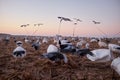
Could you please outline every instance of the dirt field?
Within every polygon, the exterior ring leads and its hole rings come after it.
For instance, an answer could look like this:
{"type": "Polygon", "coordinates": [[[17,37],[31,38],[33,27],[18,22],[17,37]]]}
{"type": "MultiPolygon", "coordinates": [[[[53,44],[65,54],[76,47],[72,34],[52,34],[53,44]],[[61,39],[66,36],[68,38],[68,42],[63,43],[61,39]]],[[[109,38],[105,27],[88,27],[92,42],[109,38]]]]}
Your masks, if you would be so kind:
{"type": "MultiPolygon", "coordinates": [[[[27,51],[27,55],[22,59],[17,59],[17,60],[12,56],[12,52],[16,47],[16,45],[13,39],[10,39],[10,40],[9,44],[5,46],[5,42],[1,40],[0,43],[0,80],[113,80],[114,77],[114,80],[120,80],[120,76],[110,68],[111,61],[102,63],[98,62],[92,62],[85,57],[80,57],[75,55],[69,54],[67,54],[68,60],[69,60],[67,64],[66,65],[63,61],[56,63],[52,63],[50,60],[46,59],[42,59],[40,58],[40,54],[42,54],[46,52],[48,45],[54,42],[51,40],[50,39],[49,44],[44,44],[41,45],[39,50],[37,51],[34,50],[31,46],[31,44],[26,43],[22,40],[24,39],[18,39],[24,42],[23,45],[23,46],[26,50],[27,51]]],[[[92,49],[99,48],[97,44],[95,42],[93,46],[92,44],[91,47],[92,49]]],[[[114,44],[117,41],[113,41],[114,44]]],[[[118,54],[114,53],[115,56],[118,54]]]]}

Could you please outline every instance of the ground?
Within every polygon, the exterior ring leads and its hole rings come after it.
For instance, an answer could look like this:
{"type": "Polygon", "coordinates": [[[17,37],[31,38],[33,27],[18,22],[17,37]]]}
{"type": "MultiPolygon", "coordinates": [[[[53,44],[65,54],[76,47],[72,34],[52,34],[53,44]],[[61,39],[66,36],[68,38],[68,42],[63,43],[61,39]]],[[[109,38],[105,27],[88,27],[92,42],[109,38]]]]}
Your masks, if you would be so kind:
{"type": "MultiPolygon", "coordinates": [[[[98,62],[92,62],[89,60],[88,60],[86,56],[84,57],[80,57],[76,55],[68,54],[67,55],[69,61],[66,65],[63,61],[57,63],[53,63],[53,62],[47,59],[40,58],[40,55],[46,52],[47,48],[49,44],[53,44],[52,38],[47,44],[43,44],[41,45],[39,50],[37,51],[34,50],[29,43],[25,43],[23,39],[21,38],[17,40],[19,40],[23,41],[23,47],[26,49],[27,53],[27,54],[24,58],[20,59],[15,59],[12,55],[12,51],[13,53],[14,48],[16,48],[16,45],[13,39],[14,38],[11,38],[9,44],[8,43],[5,47],[5,43],[2,39],[0,42],[0,80],[113,80],[114,77],[115,79],[116,80],[120,80],[120,76],[112,69],[111,68],[110,63],[111,65],[111,61],[102,63],[98,62]]],[[[90,47],[93,49],[98,48],[98,46],[95,42],[93,46],[90,47]]],[[[114,54],[116,54],[115,52],[114,54]]]]}

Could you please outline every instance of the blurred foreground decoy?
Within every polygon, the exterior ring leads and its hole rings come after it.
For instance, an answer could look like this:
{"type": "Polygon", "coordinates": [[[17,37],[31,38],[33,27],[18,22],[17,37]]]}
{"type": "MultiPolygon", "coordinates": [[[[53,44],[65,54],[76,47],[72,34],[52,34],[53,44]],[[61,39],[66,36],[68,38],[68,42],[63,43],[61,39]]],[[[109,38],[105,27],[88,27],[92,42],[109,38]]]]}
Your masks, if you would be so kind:
{"type": "Polygon", "coordinates": [[[111,66],[120,76],[120,57],[119,57],[117,58],[116,58],[112,61],[111,66]]]}
{"type": "Polygon", "coordinates": [[[22,57],[26,56],[26,51],[22,46],[22,42],[20,41],[18,41],[16,42],[17,48],[16,47],[13,51],[13,56],[16,58],[24,58],[22,57]]]}

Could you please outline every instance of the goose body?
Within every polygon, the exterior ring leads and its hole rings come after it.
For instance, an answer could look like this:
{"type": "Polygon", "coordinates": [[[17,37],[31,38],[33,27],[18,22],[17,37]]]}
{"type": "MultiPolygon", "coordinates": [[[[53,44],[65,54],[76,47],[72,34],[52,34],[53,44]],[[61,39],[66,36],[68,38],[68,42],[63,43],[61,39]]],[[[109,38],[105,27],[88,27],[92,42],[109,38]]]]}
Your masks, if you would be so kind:
{"type": "Polygon", "coordinates": [[[60,50],[61,52],[66,53],[75,53],[76,52],[76,48],[74,46],[70,46],[70,45],[66,47],[62,49],[62,47],[60,50]]]}
{"type": "Polygon", "coordinates": [[[107,47],[107,44],[105,42],[99,41],[98,44],[100,47],[107,47]]]}
{"type": "Polygon", "coordinates": [[[5,39],[5,43],[7,46],[8,42],[9,44],[10,38],[8,35],[5,39]]]}
{"type": "Polygon", "coordinates": [[[25,39],[25,43],[29,43],[29,40],[27,39],[25,39]]]}
{"type": "Polygon", "coordinates": [[[77,42],[76,47],[81,48],[83,44],[81,43],[83,42],[77,42]]]}
{"type": "Polygon", "coordinates": [[[115,52],[120,54],[120,46],[115,44],[110,44],[109,43],[108,48],[112,50],[111,51],[115,52]]]}
{"type": "Polygon", "coordinates": [[[48,39],[47,38],[43,38],[42,43],[48,43],[48,39]]]}
{"type": "Polygon", "coordinates": [[[92,51],[91,52],[95,55],[93,56],[92,56],[88,54],[87,53],[87,58],[92,61],[105,62],[109,61],[113,59],[113,53],[108,49],[97,49],[92,51]]]}
{"type": "Polygon", "coordinates": [[[62,44],[65,45],[63,44],[71,45],[73,44],[68,41],[69,40],[63,39],[65,40],[61,40],[61,44],[62,44]]]}
{"type": "Polygon", "coordinates": [[[22,46],[23,42],[22,44],[22,41],[17,41],[16,43],[17,47],[13,50],[13,56],[16,58],[24,58],[22,57],[26,56],[26,51],[22,46]]]}
{"type": "Polygon", "coordinates": [[[66,53],[70,53],[68,52],[74,53],[76,51],[75,46],[71,45],[73,44],[67,41],[61,42],[59,39],[59,43],[60,51],[66,53]]]}
{"type": "Polygon", "coordinates": [[[120,57],[119,57],[117,58],[116,58],[112,61],[111,66],[120,76],[120,57]]]}
{"type": "Polygon", "coordinates": [[[98,40],[96,39],[91,39],[90,42],[98,42],[98,40]]]}
{"type": "Polygon", "coordinates": [[[90,48],[90,44],[88,43],[86,43],[85,48],[89,49],[90,48]]]}
{"type": "Polygon", "coordinates": [[[86,49],[80,49],[76,50],[75,54],[76,54],[80,56],[86,56],[84,55],[88,54],[92,56],[93,56],[95,55],[91,52],[89,51],[91,50],[84,48],[86,49]]]}
{"type": "Polygon", "coordinates": [[[32,48],[33,46],[35,50],[38,50],[39,48],[41,43],[38,41],[37,41],[33,43],[32,46],[32,48]]]}
{"type": "Polygon", "coordinates": [[[51,44],[50,44],[47,49],[47,53],[54,52],[58,52],[58,49],[55,45],[51,44]]]}
{"type": "Polygon", "coordinates": [[[52,45],[49,45],[47,49],[47,53],[42,54],[43,59],[44,58],[47,58],[51,60],[52,61],[58,62],[59,61],[63,59],[66,64],[68,61],[68,60],[65,54],[63,54],[59,52],[58,53],[58,48],[55,46],[51,44],[52,45]]]}
{"type": "Polygon", "coordinates": [[[13,54],[14,57],[17,58],[24,58],[22,57],[26,56],[26,50],[20,46],[18,46],[18,47],[14,49],[13,54]]]}
{"type": "Polygon", "coordinates": [[[47,58],[51,60],[52,61],[59,62],[57,61],[64,60],[65,64],[66,62],[67,64],[68,60],[65,54],[62,54],[58,52],[49,52],[51,53],[46,53],[42,55],[44,58],[47,58]]]}
{"type": "Polygon", "coordinates": [[[16,44],[18,46],[22,46],[23,42],[22,44],[22,41],[17,41],[16,44]]]}

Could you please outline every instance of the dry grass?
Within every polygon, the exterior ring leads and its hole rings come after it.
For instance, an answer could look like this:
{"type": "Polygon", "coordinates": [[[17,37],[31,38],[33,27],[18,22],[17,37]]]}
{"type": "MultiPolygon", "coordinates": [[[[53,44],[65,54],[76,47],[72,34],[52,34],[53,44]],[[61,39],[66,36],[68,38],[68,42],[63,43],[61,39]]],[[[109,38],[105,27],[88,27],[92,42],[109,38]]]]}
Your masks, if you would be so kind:
{"type": "MultiPolygon", "coordinates": [[[[17,60],[12,56],[12,52],[13,50],[16,46],[13,40],[14,39],[11,39],[9,44],[6,47],[5,44],[3,41],[0,41],[0,80],[112,80],[113,75],[113,71],[110,66],[110,64],[111,62],[102,63],[94,62],[89,61],[86,57],[81,58],[75,55],[67,54],[68,60],[69,60],[67,65],[63,61],[56,63],[52,63],[50,60],[46,59],[40,59],[40,54],[45,53],[48,46],[52,41],[49,42],[49,44],[42,44],[40,48],[40,50],[36,51],[32,48],[30,44],[24,43],[23,47],[27,50],[27,56],[26,56],[22,59],[17,59],[17,60]]],[[[94,49],[99,48],[97,44],[95,43],[93,43],[94,45],[91,44],[91,49],[94,49]]],[[[114,78],[115,76],[116,80],[120,80],[120,76],[115,72],[114,78]]],[[[19,39],[22,40],[24,39],[19,39]]]]}

